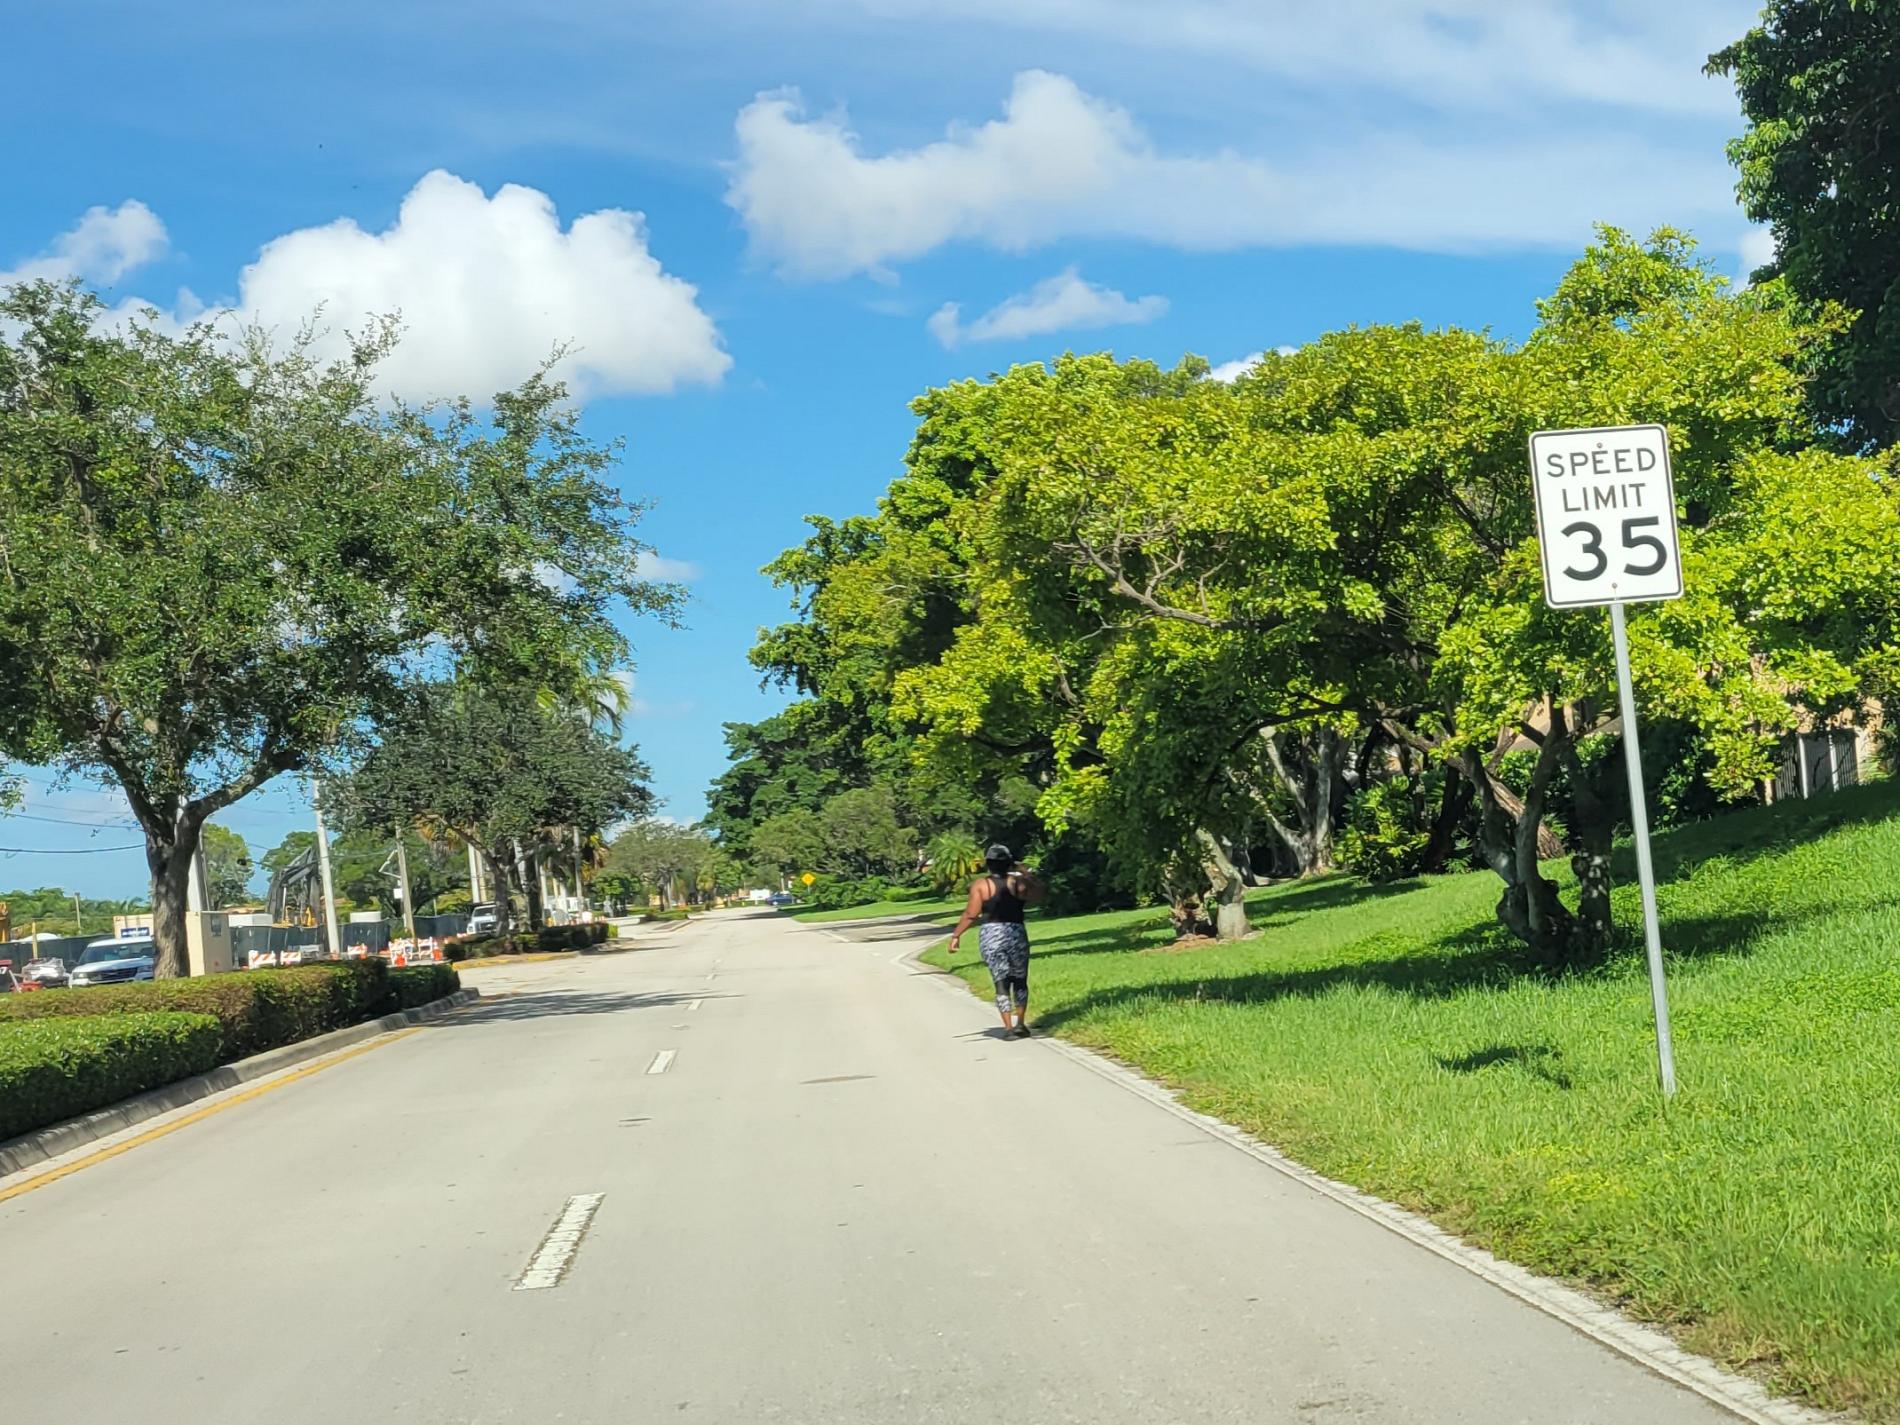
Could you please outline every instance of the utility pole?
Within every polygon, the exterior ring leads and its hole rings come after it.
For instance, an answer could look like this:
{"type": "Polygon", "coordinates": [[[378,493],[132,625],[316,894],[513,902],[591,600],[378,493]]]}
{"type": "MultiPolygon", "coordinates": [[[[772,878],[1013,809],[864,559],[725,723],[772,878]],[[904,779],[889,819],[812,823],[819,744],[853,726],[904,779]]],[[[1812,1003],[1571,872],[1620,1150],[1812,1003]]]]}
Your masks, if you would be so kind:
{"type": "Polygon", "coordinates": [[[311,784],[311,798],[315,820],[318,856],[324,902],[325,924],[332,955],[342,959],[343,950],[337,913],[328,838],[320,802],[320,784],[313,780],[311,784]]]}
{"type": "Polygon", "coordinates": [[[575,859],[575,894],[579,911],[586,911],[584,872],[585,866],[582,848],[582,839],[579,826],[572,828],[575,859]]]}
{"type": "Polygon", "coordinates": [[[73,898],[75,913],[75,935],[84,934],[81,913],[81,898],[79,893],[74,893],[73,898]]]}
{"type": "Polygon", "coordinates": [[[406,856],[405,839],[399,837],[396,848],[397,864],[405,932],[413,950],[417,937],[411,887],[406,856]]]}
{"type": "Polygon", "coordinates": [[[480,852],[470,843],[466,848],[468,857],[470,884],[470,896],[471,906],[482,903],[488,899],[484,892],[484,880],[480,852]]]}

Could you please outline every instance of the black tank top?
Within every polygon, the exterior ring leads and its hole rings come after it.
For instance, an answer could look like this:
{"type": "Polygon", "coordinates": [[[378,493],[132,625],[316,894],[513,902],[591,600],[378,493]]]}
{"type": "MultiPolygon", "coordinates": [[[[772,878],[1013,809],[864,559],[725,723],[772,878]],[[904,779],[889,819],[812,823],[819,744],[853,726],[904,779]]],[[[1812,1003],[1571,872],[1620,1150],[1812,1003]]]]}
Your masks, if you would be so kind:
{"type": "Polygon", "coordinates": [[[1008,876],[990,876],[990,893],[984,900],[982,906],[982,918],[987,923],[1024,923],[1024,901],[1010,889],[1008,876]]]}

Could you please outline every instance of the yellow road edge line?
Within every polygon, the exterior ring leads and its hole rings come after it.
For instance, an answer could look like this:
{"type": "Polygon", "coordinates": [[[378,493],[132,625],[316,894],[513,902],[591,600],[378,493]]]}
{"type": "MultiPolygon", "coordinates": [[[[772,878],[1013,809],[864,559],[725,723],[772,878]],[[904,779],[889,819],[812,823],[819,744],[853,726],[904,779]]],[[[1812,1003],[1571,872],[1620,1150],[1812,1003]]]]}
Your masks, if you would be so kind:
{"type": "Polygon", "coordinates": [[[64,1178],[236,1106],[417,1032],[423,1027],[418,1025],[381,1035],[362,1044],[348,1048],[185,1114],[176,1119],[144,1131],[124,1141],[88,1154],[84,1157],[0,1189],[0,1204],[64,1178]]]}

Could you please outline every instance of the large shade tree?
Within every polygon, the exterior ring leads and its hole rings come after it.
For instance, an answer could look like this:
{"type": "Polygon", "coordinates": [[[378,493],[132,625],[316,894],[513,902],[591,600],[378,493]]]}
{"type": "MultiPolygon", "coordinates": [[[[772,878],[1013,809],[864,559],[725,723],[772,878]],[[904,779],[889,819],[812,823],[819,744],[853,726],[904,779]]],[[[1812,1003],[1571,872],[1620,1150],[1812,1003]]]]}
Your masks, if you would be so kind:
{"type": "Polygon", "coordinates": [[[420,827],[439,837],[446,833],[475,848],[502,894],[496,898],[499,933],[509,931],[511,902],[518,897],[528,906],[531,924],[540,923],[539,869],[575,827],[588,836],[649,812],[653,804],[646,766],[635,753],[561,710],[544,706],[532,688],[467,682],[437,684],[416,693],[409,707],[387,720],[377,745],[336,789],[336,800],[351,824],[394,836],[420,827]]]}
{"type": "Polygon", "coordinates": [[[1710,59],[1709,69],[1733,77],[1749,127],[1728,146],[1739,176],[1738,195],[1750,218],[1771,227],[1776,252],[1757,277],[1780,276],[1811,312],[1821,314],[1837,303],[1853,314],[1816,356],[1812,400],[1824,419],[1858,447],[1890,444],[1900,432],[1900,165],[1893,152],[1900,125],[1900,8],[1886,0],[1770,0],[1753,29],[1710,59]]]}
{"type": "Polygon", "coordinates": [[[74,288],[30,282],[0,293],[0,659],[9,693],[0,703],[0,753],[118,784],[145,834],[160,974],[184,974],[187,875],[208,819],[280,773],[317,766],[403,707],[419,674],[452,663],[493,676],[560,681],[602,671],[625,651],[609,615],[619,605],[668,612],[679,593],[636,577],[636,515],[605,480],[617,454],[580,436],[559,384],[539,376],[480,411],[465,403],[420,411],[377,398],[376,367],[397,337],[388,326],[368,332],[345,361],[321,365],[299,344],[275,350],[264,336],[198,326],[173,334],[154,315],[111,321],[97,299],[74,288]]]}

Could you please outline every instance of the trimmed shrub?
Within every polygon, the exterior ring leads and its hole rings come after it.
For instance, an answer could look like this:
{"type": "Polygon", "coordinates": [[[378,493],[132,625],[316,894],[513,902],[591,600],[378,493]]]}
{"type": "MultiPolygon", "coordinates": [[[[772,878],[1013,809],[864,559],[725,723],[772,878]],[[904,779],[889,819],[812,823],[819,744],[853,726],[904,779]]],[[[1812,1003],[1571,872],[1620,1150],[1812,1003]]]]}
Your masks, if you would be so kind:
{"type": "Polygon", "coordinates": [[[369,958],[193,978],[46,991],[0,997],[0,1023],[68,1016],[128,1015],[165,1011],[209,1014],[220,1026],[219,1062],[227,1062],[358,1022],[376,1013],[389,994],[387,965],[379,959],[369,958]]]}
{"type": "MultiPolygon", "coordinates": [[[[206,1013],[161,1012],[51,1017],[0,1023],[0,1140],[8,1139],[213,1068],[219,1062],[223,1032],[218,1018],[206,1013]]],[[[60,992],[13,996],[8,999],[33,1000],[60,992]]]]}
{"type": "Polygon", "coordinates": [[[390,970],[388,977],[388,996],[377,1013],[386,1014],[430,1003],[453,993],[460,988],[459,976],[449,964],[430,964],[390,970]]]}
{"type": "Polygon", "coordinates": [[[651,910],[643,915],[642,920],[646,922],[659,922],[685,920],[690,918],[690,912],[684,908],[677,907],[672,909],[662,910],[651,910]]]}

